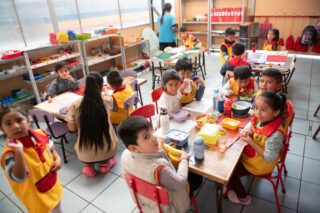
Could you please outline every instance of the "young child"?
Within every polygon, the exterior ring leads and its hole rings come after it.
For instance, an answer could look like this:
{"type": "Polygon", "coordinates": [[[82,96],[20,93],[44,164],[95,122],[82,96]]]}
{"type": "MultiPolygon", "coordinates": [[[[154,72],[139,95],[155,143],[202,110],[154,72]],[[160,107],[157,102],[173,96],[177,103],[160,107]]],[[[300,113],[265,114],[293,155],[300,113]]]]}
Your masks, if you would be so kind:
{"type": "Polygon", "coordinates": [[[58,95],[71,90],[75,90],[79,88],[79,83],[71,76],[69,71],[68,68],[68,63],[67,63],[63,61],[58,63],[57,63],[55,67],[55,70],[58,76],[50,85],[47,91],[48,98],[48,102],[51,103],[54,96],[58,95]]]}
{"type": "Polygon", "coordinates": [[[231,48],[232,46],[235,42],[235,31],[231,28],[227,28],[225,31],[225,38],[223,43],[221,44],[220,51],[221,65],[223,66],[230,56],[231,58],[232,56],[232,52],[231,48]]]}
{"type": "Polygon", "coordinates": [[[190,34],[185,26],[182,26],[180,29],[181,34],[182,32],[182,45],[186,46],[188,48],[201,47],[202,45],[202,44],[194,35],[190,34]]]}
{"type": "MultiPolygon", "coordinates": [[[[277,69],[273,68],[268,68],[261,73],[261,75],[259,83],[259,89],[256,93],[256,97],[260,95],[264,92],[266,91],[281,92],[282,86],[282,76],[281,72],[277,69]]],[[[284,127],[287,133],[288,128],[292,121],[294,112],[294,108],[293,105],[289,99],[287,99],[284,114],[284,127]]]]}
{"type": "Polygon", "coordinates": [[[234,77],[230,78],[227,83],[223,86],[222,91],[222,93],[226,96],[249,96],[249,97],[253,96],[255,92],[257,89],[257,85],[251,73],[251,68],[248,66],[238,66],[240,67],[236,67],[234,73],[234,77]]]}
{"type": "Polygon", "coordinates": [[[279,34],[280,34],[278,29],[277,29],[274,28],[269,30],[267,35],[267,39],[264,44],[263,46],[263,50],[276,51],[278,50],[279,34]]]}
{"type": "MultiPolygon", "coordinates": [[[[170,212],[179,212],[184,213],[189,209],[190,201],[186,187],[188,176],[188,155],[183,149],[177,171],[173,166],[165,151],[160,148],[160,144],[157,139],[153,134],[153,131],[150,122],[144,118],[139,116],[133,116],[126,119],[119,127],[119,136],[127,148],[123,153],[121,159],[121,163],[123,171],[123,174],[127,172],[143,180],[152,184],[159,185],[168,190],[170,197],[170,212]]],[[[154,209],[157,209],[157,204],[153,201],[147,199],[143,199],[141,205],[143,212],[154,212],[154,209]]],[[[197,188],[194,188],[192,183],[190,183],[191,192],[197,188]]],[[[200,181],[196,181],[199,187],[202,181],[201,177],[200,181]]]]}
{"type": "Polygon", "coordinates": [[[158,107],[164,109],[166,109],[169,115],[174,113],[179,110],[181,106],[179,101],[181,97],[181,94],[179,90],[179,85],[180,79],[176,71],[167,71],[163,74],[162,78],[162,82],[163,92],[158,102],[158,107]]]}
{"type": "Polygon", "coordinates": [[[114,157],[118,148],[118,140],[111,123],[109,115],[113,105],[113,101],[111,96],[106,94],[101,95],[103,88],[103,79],[100,73],[96,72],[90,72],[86,79],[84,96],[72,103],[65,119],[68,123],[68,127],[70,131],[77,131],[78,135],[77,141],[75,145],[75,149],[78,157],[84,164],[82,172],[86,177],[96,177],[97,172],[106,173],[115,165],[116,161],[114,157]]]}
{"type": "MultiPolygon", "coordinates": [[[[108,83],[114,91],[112,96],[114,101],[115,101],[117,108],[118,109],[113,109],[110,114],[110,118],[113,125],[117,125],[121,123],[127,116],[127,113],[124,108],[124,103],[126,99],[133,95],[133,91],[131,87],[129,85],[123,84],[123,79],[118,71],[112,71],[108,73],[107,77],[107,81],[108,83]]],[[[129,115],[132,111],[133,113],[134,108],[132,106],[129,110],[129,115]]]]}
{"type": "Polygon", "coordinates": [[[240,163],[238,163],[228,184],[224,189],[224,194],[228,196],[229,200],[234,203],[238,203],[248,205],[251,203],[251,197],[246,192],[240,180],[240,177],[248,175],[263,175],[272,173],[278,161],[285,136],[285,132],[282,125],[282,117],[286,100],[285,96],[274,92],[266,91],[255,99],[255,106],[254,113],[255,115],[241,133],[241,139],[248,144],[244,149],[240,159],[240,163]]]}
{"type": "Polygon", "coordinates": [[[229,58],[226,62],[221,68],[220,72],[223,77],[225,77],[227,71],[233,71],[236,67],[244,65],[250,66],[250,64],[242,58],[242,56],[245,52],[245,48],[244,44],[238,42],[232,45],[232,57],[229,57],[229,58]]]}
{"type": "Polygon", "coordinates": [[[30,121],[26,112],[21,109],[12,107],[3,107],[0,112],[0,129],[4,132],[7,137],[7,141],[1,157],[1,165],[4,171],[10,186],[17,197],[30,213],[43,212],[61,212],[60,201],[62,196],[63,190],[62,186],[57,175],[57,171],[61,168],[62,161],[57,152],[55,151],[53,143],[44,130],[33,130],[29,128],[30,124],[30,121]]]}
{"type": "Polygon", "coordinates": [[[196,100],[201,100],[202,97],[204,93],[205,88],[203,80],[200,77],[196,76],[192,77],[193,73],[193,69],[192,64],[190,60],[186,58],[182,59],[179,59],[176,64],[176,70],[178,73],[180,80],[180,86],[179,84],[181,96],[180,101],[180,102],[183,106],[191,102],[196,98],[196,100]],[[191,85],[191,91],[187,91],[186,88],[190,88],[191,85]]]}

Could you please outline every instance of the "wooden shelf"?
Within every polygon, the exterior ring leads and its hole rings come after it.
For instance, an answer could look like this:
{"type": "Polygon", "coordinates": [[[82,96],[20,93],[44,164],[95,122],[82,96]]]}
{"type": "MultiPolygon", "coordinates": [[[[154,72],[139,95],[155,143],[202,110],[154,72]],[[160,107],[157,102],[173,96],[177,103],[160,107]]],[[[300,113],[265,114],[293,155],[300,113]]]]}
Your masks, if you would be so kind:
{"type": "Polygon", "coordinates": [[[12,103],[19,104],[30,100],[36,97],[33,95],[29,96],[28,96],[22,99],[18,100],[12,103]]]}
{"type": "Polygon", "coordinates": [[[184,24],[208,24],[208,21],[186,21],[184,22],[182,23],[184,24]]]}
{"type": "Polygon", "coordinates": [[[142,41],[132,43],[132,44],[125,45],[124,47],[125,49],[140,45],[147,42],[147,40],[140,40],[142,41]]]}
{"type": "Polygon", "coordinates": [[[193,31],[195,32],[191,31],[190,32],[191,34],[200,35],[207,35],[208,33],[207,32],[193,31]]]}
{"type": "Polygon", "coordinates": [[[28,72],[28,70],[24,69],[26,70],[21,71],[17,71],[13,73],[2,75],[0,75],[0,80],[4,80],[15,77],[21,75],[22,75],[28,72]]]}
{"type": "Polygon", "coordinates": [[[100,57],[96,57],[92,56],[88,57],[87,56],[88,60],[87,62],[88,66],[90,66],[100,63],[113,59],[119,57],[121,57],[121,53],[113,56],[112,56],[105,54],[104,54],[100,57]]]}
{"type": "Polygon", "coordinates": [[[4,63],[14,62],[19,60],[23,60],[24,58],[23,54],[22,56],[17,57],[9,59],[0,59],[0,64],[6,64],[4,63]]]}
{"type": "Polygon", "coordinates": [[[47,61],[40,63],[32,65],[31,64],[31,69],[34,69],[42,67],[49,65],[54,64],[58,62],[73,58],[81,56],[80,55],[80,53],[76,53],[72,54],[69,54],[63,55],[56,59],[47,61]]]}
{"type": "Polygon", "coordinates": [[[211,22],[212,25],[237,25],[241,24],[241,22],[211,22]]]}
{"type": "Polygon", "coordinates": [[[119,37],[119,34],[105,34],[107,35],[102,35],[96,36],[86,40],[83,41],[87,42],[90,42],[102,39],[113,37],[119,37]]]}

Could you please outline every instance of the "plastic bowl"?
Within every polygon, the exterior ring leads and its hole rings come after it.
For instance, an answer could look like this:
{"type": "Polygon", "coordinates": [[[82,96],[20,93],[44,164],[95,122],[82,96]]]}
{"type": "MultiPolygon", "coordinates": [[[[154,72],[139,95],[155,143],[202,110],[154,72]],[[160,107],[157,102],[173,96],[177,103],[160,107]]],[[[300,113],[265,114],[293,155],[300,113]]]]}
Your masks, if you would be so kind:
{"type": "Polygon", "coordinates": [[[178,111],[172,114],[173,119],[178,122],[182,122],[186,120],[187,120],[187,118],[189,114],[186,110],[178,110],[178,111]]]}
{"type": "Polygon", "coordinates": [[[248,113],[252,105],[251,104],[251,103],[244,101],[237,101],[232,104],[232,111],[234,116],[244,116],[248,115],[248,113]]]}
{"type": "Polygon", "coordinates": [[[206,114],[200,114],[194,117],[194,121],[197,123],[197,127],[200,128],[206,124],[206,123],[210,123],[213,124],[216,120],[212,115],[206,114]]]}

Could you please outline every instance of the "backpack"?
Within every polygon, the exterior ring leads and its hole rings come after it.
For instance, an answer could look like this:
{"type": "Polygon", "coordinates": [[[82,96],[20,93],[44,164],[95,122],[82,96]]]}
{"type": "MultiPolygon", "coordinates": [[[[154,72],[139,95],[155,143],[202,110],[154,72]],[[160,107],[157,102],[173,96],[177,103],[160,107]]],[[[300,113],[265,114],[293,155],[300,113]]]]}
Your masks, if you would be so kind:
{"type": "Polygon", "coordinates": [[[312,25],[309,25],[305,27],[303,31],[301,40],[301,44],[310,45],[312,45],[316,43],[317,41],[317,32],[316,28],[312,25]]]}
{"type": "Polygon", "coordinates": [[[286,50],[293,50],[294,48],[294,39],[292,35],[290,35],[286,40],[286,50]]]}

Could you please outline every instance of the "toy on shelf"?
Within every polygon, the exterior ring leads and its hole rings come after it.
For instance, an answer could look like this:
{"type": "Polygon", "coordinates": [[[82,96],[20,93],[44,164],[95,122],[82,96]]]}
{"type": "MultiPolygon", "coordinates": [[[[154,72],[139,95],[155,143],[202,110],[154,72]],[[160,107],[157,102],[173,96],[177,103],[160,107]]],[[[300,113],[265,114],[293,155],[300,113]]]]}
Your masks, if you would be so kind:
{"type": "Polygon", "coordinates": [[[57,45],[58,43],[58,39],[57,41],[56,34],[54,33],[50,33],[49,35],[50,39],[50,43],[53,45],[57,45]]]}
{"type": "Polygon", "coordinates": [[[101,57],[102,55],[101,48],[97,47],[93,47],[91,50],[91,54],[92,56],[101,57]]]}
{"type": "Polygon", "coordinates": [[[14,50],[10,50],[3,52],[1,59],[9,59],[21,56],[23,53],[22,51],[14,50]]]}
{"type": "Polygon", "coordinates": [[[118,33],[118,29],[113,26],[114,25],[109,25],[107,29],[105,30],[105,34],[117,34],[118,33]]]}
{"type": "Polygon", "coordinates": [[[91,38],[91,33],[79,33],[76,35],[76,39],[79,40],[86,40],[91,38]]]}
{"type": "Polygon", "coordinates": [[[64,32],[59,32],[57,35],[58,39],[60,43],[68,43],[69,41],[68,34],[64,32]]]}
{"type": "Polygon", "coordinates": [[[70,40],[75,40],[76,38],[76,33],[74,31],[70,30],[67,31],[67,32],[69,40],[72,41],[70,40]]]}

